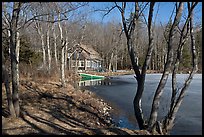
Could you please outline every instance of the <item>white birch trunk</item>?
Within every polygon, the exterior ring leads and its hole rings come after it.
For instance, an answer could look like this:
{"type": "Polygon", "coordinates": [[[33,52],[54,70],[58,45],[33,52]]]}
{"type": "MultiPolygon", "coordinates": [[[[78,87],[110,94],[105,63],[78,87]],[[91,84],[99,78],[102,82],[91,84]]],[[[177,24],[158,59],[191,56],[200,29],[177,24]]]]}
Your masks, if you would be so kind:
{"type": "Polygon", "coordinates": [[[78,59],[77,61],[78,57],[78,51],[76,51],[75,54],[76,54],[75,63],[75,73],[77,73],[78,69],[78,59]]]}
{"type": "MultiPolygon", "coordinates": [[[[60,70],[61,74],[61,82],[63,87],[67,86],[65,84],[65,80],[64,65],[64,54],[65,44],[66,44],[64,40],[63,41],[63,37],[62,28],[60,22],[58,22],[58,25],[60,32],[61,48],[61,72],[60,70]]],[[[60,20],[60,12],[58,15],[58,19],[60,20]]]]}
{"type": "Polygon", "coordinates": [[[19,32],[17,32],[17,36],[16,37],[17,41],[16,46],[16,54],[17,66],[16,64],[17,70],[16,69],[17,72],[17,84],[19,87],[19,57],[20,45],[20,41],[19,32]]]}
{"type": "Polygon", "coordinates": [[[115,70],[117,73],[117,55],[115,55],[115,70]]]}
{"type": "MultiPolygon", "coordinates": [[[[8,37],[10,40],[11,35],[10,30],[8,30],[8,37]]],[[[10,51],[10,47],[8,50],[9,54],[12,53],[10,51]]]]}
{"type": "MultiPolygon", "coordinates": [[[[67,68],[67,62],[68,54],[67,56],[68,52],[68,37],[66,37],[65,51],[65,56],[64,54],[65,61],[64,59],[65,63],[64,61],[65,67],[66,70],[67,68]]],[[[66,32],[66,34],[67,34],[67,33],[66,32]]]]}
{"type": "Polygon", "coordinates": [[[41,34],[41,42],[43,55],[43,67],[47,66],[46,65],[46,56],[45,47],[44,40],[44,36],[45,35],[41,34]]]}
{"type": "Polygon", "coordinates": [[[37,22],[35,22],[35,28],[36,28],[41,40],[42,51],[43,57],[43,69],[46,65],[46,57],[45,48],[44,39],[44,35],[42,31],[42,26],[39,26],[41,25],[37,22]]]}
{"type": "Polygon", "coordinates": [[[65,78],[64,65],[64,51],[65,47],[63,46],[61,50],[62,53],[61,58],[61,78],[62,86],[65,87],[65,78]]]}
{"type": "Polygon", "coordinates": [[[51,67],[51,51],[50,53],[51,49],[50,51],[50,45],[49,40],[50,42],[49,33],[49,26],[48,24],[47,37],[47,44],[48,58],[48,73],[50,73],[51,67]]]}
{"type": "Polygon", "coordinates": [[[111,68],[113,60],[113,53],[112,51],[111,56],[109,66],[109,73],[111,70],[111,68]]]}
{"type": "Polygon", "coordinates": [[[54,26],[54,23],[52,27],[53,31],[54,45],[54,54],[56,67],[58,68],[58,64],[57,51],[57,44],[56,40],[57,40],[54,26]]]}

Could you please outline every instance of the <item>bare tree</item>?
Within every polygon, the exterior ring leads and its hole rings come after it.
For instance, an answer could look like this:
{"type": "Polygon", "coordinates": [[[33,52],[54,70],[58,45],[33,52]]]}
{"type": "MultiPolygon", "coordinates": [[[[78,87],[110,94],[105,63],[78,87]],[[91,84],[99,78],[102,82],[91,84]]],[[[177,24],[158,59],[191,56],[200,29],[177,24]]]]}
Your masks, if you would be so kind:
{"type": "Polygon", "coordinates": [[[164,121],[163,122],[163,126],[162,128],[167,132],[173,127],[173,123],[175,119],[176,115],[177,112],[182,102],[186,91],[189,86],[191,81],[192,81],[193,76],[197,71],[198,70],[197,65],[197,57],[196,53],[195,40],[193,32],[193,10],[197,4],[197,2],[191,2],[193,3],[188,2],[188,16],[186,20],[180,35],[180,38],[176,52],[175,61],[173,66],[172,81],[172,92],[171,103],[169,111],[164,121]],[[189,75],[185,81],[184,82],[183,86],[179,89],[177,88],[176,83],[176,75],[178,68],[179,64],[181,60],[182,55],[183,47],[187,41],[189,36],[189,32],[190,33],[191,43],[191,51],[192,63],[192,67],[189,75]],[[184,31],[185,29],[186,31],[186,32],[184,31]],[[178,95],[178,97],[175,96],[178,95]]]}
{"type": "Polygon", "coordinates": [[[42,26],[40,22],[35,21],[35,28],[36,28],[41,40],[42,51],[43,55],[43,69],[46,65],[46,52],[45,48],[44,35],[42,26]]]}
{"type": "Polygon", "coordinates": [[[119,7],[116,2],[116,6],[120,11],[122,17],[122,21],[124,29],[125,34],[127,39],[128,52],[130,56],[131,61],[133,68],[134,71],[136,75],[136,77],[135,77],[138,83],[138,85],[136,95],[134,99],[134,105],[135,115],[137,119],[140,129],[145,129],[146,127],[143,116],[142,108],[141,103],[142,94],[144,90],[144,84],[147,67],[149,63],[151,58],[151,54],[153,49],[153,45],[152,26],[152,20],[154,4],[155,4],[154,2],[150,3],[150,8],[149,12],[148,25],[149,43],[149,47],[148,49],[146,58],[142,68],[142,70],[141,72],[137,62],[138,60],[136,59],[134,50],[133,45],[134,45],[133,40],[133,36],[132,38],[134,31],[136,22],[138,22],[135,20],[139,19],[139,14],[140,16],[141,12],[139,12],[139,4],[137,1],[135,4],[135,11],[133,17],[128,26],[127,26],[125,17],[124,13],[125,14],[126,2],[122,3],[122,7],[119,7]]]}
{"type": "Polygon", "coordinates": [[[18,65],[16,64],[20,63],[17,61],[17,54],[16,49],[18,49],[17,44],[17,26],[18,21],[19,17],[20,9],[22,5],[22,3],[20,2],[14,2],[13,5],[13,9],[12,16],[10,24],[10,50],[11,66],[12,84],[12,98],[15,111],[16,117],[19,117],[20,111],[19,100],[18,89],[19,85],[18,78],[18,65]]]}
{"type": "Polygon", "coordinates": [[[54,54],[55,62],[56,68],[58,66],[58,62],[57,51],[57,39],[55,27],[55,23],[53,23],[52,28],[53,32],[54,44],[54,54]]]}
{"type": "Polygon", "coordinates": [[[174,34],[175,36],[175,31],[176,27],[178,24],[182,15],[183,5],[183,3],[179,3],[178,10],[177,8],[177,13],[174,20],[169,36],[168,46],[167,61],[165,65],[165,66],[162,77],[158,86],[156,90],[156,92],[153,100],[152,109],[150,117],[149,122],[150,127],[153,127],[156,122],[157,118],[157,116],[159,105],[160,98],[164,90],[163,90],[165,85],[168,78],[169,73],[171,68],[170,68],[173,61],[173,43],[172,45],[174,34]]]}
{"type": "Polygon", "coordinates": [[[136,95],[133,102],[134,106],[135,114],[140,129],[146,129],[153,133],[157,132],[161,134],[169,134],[169,132],[172,128],[176,115],[184,96],[184,94],[192,79],[194,74],[197,70],[197,62],[195,48],[195,41],[192,31],[193,33],[192,16],[193,10],[197,4],[197,2],[192,2],[192,4],[188,3],[188,15],[183,26],[183,29],[180,30],[180,39],[177,45],[177,50],[174,49],[175,42],[173,43],[175,39],[176,31],[178,31],[178,26],[182,15],[184,2],[180,2],[175,4],[176,10],[176,14],[173,23],[170,27],[170,29],[167,42],[168,48],[166,61],[164,67],[163,73],[153,99],[152,106],[149,119],[146,121],[143,116],[142,107],[141,103],[144,90],[145,77],[147,69],[150,63],[154,46],[154,41],[152,23],[153,12],[154,8],[155,2],[150,2],[149,12],[147,25],[149,41],[148,48],[146,52],[146,57],[144,61],[141,70],[138,65],[138,61],[136,57],[133,45],[134,45],[133,38],[136,24],[138,19],[145,7],[141,8],[140,7],[138,2],[135,2],[135,11],[132,16],[132,18],[128,24],[126,17],[125,19],[126,2],[123,2],[121,7],[117,4],[119,3],[115,3],[115,6],[111,8],[108,12],[109,13],[112,9],[116,8],[120,11],[122,19],[123,26],[127,41],[128,51],[131,61],[133,69],[136,75],[135,77],[138,85],[136,95]],[[176,86],[176,75],[178,68],[180,60],[181,62],[182,51],[183,47],[187,41],[189,32],[191,37],[192,61],[192,70],[187,79],[184,83],[183,87],[179,90],[176,86]],[[157,119],[158,115],[158,111],[160,104],[160,99],[164,90],[169,73],[173,72],[172,77],[172,93],[171,102],[169,107],[169,111],[166,117],[161,121],[157,119]],[[174,52],[176,51],[176,55],[174,52]],[[178,97],[175,96],[178,95],[178,97]]]}
{"type": "MultiPolygon", "coordinates": [[[[64,52],[66,51],[64,51],[66,43],[66,42],[63,37],[63,34],[61,24],[62,23],[58,22],[58,26],[60,31],[60,38],[61,44],[60,42],[61,46],[60,49],[61,47],[61,63],[60,64],[61,68],[60,66],[61,70],[60,73],[61,71],[61,82],[63,87],[65,87],[65,77],[64,68],[65,70],[64,65],[64,59],[65,61],[64,56],[64,52]]],[[[60,21],[60,11],[58,11],[58,18],[60,21]]]]}

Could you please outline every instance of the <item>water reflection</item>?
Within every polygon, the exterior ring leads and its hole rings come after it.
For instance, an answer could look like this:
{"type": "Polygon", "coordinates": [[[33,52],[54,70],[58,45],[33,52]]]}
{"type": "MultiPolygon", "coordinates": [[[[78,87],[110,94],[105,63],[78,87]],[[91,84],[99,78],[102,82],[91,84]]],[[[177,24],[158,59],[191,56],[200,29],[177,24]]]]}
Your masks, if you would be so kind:
{"type": "Polygon", "coordinates": [[[91,86],[106,85],[111,85],[111,82],[109,78],[105,78],[101,79],[80,79],[82,80],[78,82],[78,86],[80,87],[87,86],[91,86]]]}
{"type": "MultiPolygon", "coordinates": [[[[98,86],[88,86],[82,87],[87,89],[96,93],[101,97],[107,102],[109,103],[114,110],[113,117],[114,122],[118,124],[119,127],[123,127],[131,129],[138,129],[138,125],[135,118],[134,113],[134,109],[133,102],[136,90],[137,84],[135,80],[134,75],[125,75],[123,76],[112,77],[108,80],[111,81],[110,86],[103,86],[103,83],[99,82],[100,83],[95,83],[98,86]]],[[[185,98],[182,103],[180,107],[176,117],[175,124],[171,132],[171,135],[187,135],[185,134],[192,135],[198,135],[202,134],[202,78],[202,74],[196,74],[193,79],[186,94],[185,98]],[[191,113],[195,111],[197,113],[191,113]]],[[[151,105],[153,98],[154,94],[162,74],[147,74],[146,77],[145,89],[143,95],[143,101],[142,103],[144,116],[147,117],[149,116],[151,109],[151,105]]],[[[159,111],[159,115],[158,119],[162,118],[166,115],[170,101],[171,91],[171,78],[167,80],[167,84],[164,90],[165,90],[161,99],[159,111]]],[[[177,76],[178,82],[180,82],[186,79],[186,75],[182,74],[177,76]]],[[[94,84],[93,82],[89,84],[94,84]]],[[[178,83],[178,88],[180,85],[178,83]]]]}

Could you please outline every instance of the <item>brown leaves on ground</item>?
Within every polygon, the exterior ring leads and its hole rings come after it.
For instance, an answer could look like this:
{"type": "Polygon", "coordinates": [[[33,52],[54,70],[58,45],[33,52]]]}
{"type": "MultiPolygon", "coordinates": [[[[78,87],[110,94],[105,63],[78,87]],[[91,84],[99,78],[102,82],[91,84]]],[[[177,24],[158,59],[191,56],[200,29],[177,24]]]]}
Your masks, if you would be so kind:
{"type": "Polygon", "coordinates": [[[149,134],[146,132],[141,132],[125,129],[115,128],[111,121],[110,116],[111,107],[101,99],[100,99],[93,93],[83,89],[83,91],[74,89],[72,85],[68,84],[66,88],[61,88],[60,83],[52,81],[44,82],[28,81],[24,79],[21,79],[20,84],[19,96],[20,100],[21,115],[20,118],[12,118],[8,117],[7,105],[5,93],[3,89],[2,95],[3,99],[2,100],[3,113],[2,120],[2,134],[17,135],[47,134],[49,135],[54,134],[58,135],[63,134],[77,135],[76,134],[84,135],[103,134],[149,134]]]}

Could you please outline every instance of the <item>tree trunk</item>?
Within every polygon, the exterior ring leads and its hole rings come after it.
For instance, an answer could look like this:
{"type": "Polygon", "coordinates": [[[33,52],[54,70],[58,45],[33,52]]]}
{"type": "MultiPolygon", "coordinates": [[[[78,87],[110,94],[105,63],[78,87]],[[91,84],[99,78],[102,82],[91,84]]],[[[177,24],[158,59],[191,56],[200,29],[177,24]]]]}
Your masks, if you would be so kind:
{"type": "Polygon", "coordinates": [[[47,45],[48,59],[48,74],[50,74],[51,68],[51,56],[50,43],[50,39],[49,35],[50,29],[49,31],[50,28],[48,24],[47,35],[47,45]]]}
{"type": "Polygon", "coordinates": [[[75,52],[76,55],[75,58],[76,56],[75,61],[75,73],[77,73],[78,69],[78,51],[75,52]]]}
{"type": "MultiPolygon", "coordinates": [[[[66,43],[67,42],[63,39],[63,35],[62,28],[60,22],[58,22],[58,25],[60,32],[61,48],[61,72],[60,70],[61,74],[61,81],[62,87],[65,87],[66,85],[65,80],[64,65],[64,51],[66,43]]],[[[60,21],[60,11],[58,14],[58,18],[60,21]]]]}
{"type": "Polygon", "coordinates": [[[164,71],[161,79],[160,80],[159,84],[156,90],[152,105],[151,114],[150,112],[150,117],[148,125],[151,130],[156,130],[152,128],[155,127],[155,126],[157,119],[158,112],[160,100],[160,98],[164,90],[164,88],[166,84],[170,70],[171,64],[172,66],[173,58],[173,44],[172,42],[175,34],[176,28],[181,18],[182,13],[183,9],[183,2],[179,3],[179,6],[177,10],[177,14],[176,15],[172,26],[169,35],[168,50],[167,57],[167,61],[165,65],[164,71]]]}
{"type": "Polygon", "coordinates": [[[112,66],[113,62],[112,64],[113,60],[113,53],[112,51],[110,60],[109,65],[109,73],[112,69],[112,66]]]}
{"type": "Polygon", "coordinates": [[[42,47],[43,59],[43,68],[47,67],[46,66],[46,56],[45,47],[44,40],[44,36],[45,35],[41,34],[41,43],[42,47]]]}
{"type": "MultiPolygon", "coordinates": [[[[66,35],[66,39],[65,50],[65,56],[64,54],[65,61],[64,59],[65,63],[64,61],[65,67],[66,71],[67,70],[67,66],[68,52],[68,37],[66,35]]],[[[67,34],[67,33],[66,32],[66,34],[67,34]]]]}
{"type": "MultiPolygon", "coordinates": [[[[133,47],[133,39],[132,37],[134,33],[135,28],[136,18],[138,17],[139,13],[139,7],[138,2],[135,2],[135,14],[132,20],[131,21],[131,26],[129,27],[127,27],[126,20],[124,16],[124,11],[123,9],[121,12],[123,26],[125,34],[125,35],[127,39],[128,52],[130,57],[132,66],[136,76],[135,77],[138,83],[138,86],[136,94],[133,102],[134,106],[134,110],[137,121],[140,129],[144,129],[144,122],[142,110],[141,103],[141,99],[143,91],[144,84],[141,80],[142,76],[141,78],[140,70],[138,65],[133,47]],[[128,28],[130,28],[130,31],[128,31],[128,28]]],[[[126,4],[125,2],[122,4],[123,8],[124,9],[125,9],[126,4]]]]}
{"type": "Polygon", "coordinates": [[[12,81],[13,103],[16,115],[16,117],[19,117],[20,111],[19,100],[18,89],[19,91],[18,78],[18,64],[16,52],[17,40],[17,24],[19,16],[20,9],[21,7],[21,3],[19,2],[14,2],[13,9],[13,13],[11,23],[10,35],[11,33],[10,42],[10,47],[11,55],[10,53],[11,63],[11,67],[12,81]]]}
{"type": "Polygon", "coordinates": [[[197,57],[195,44],[195,40],[193,32],[193,14],[192,12],[197,3],[192,2],[192,6],[190,6],[190,2],[188,2],[188,6],[189,14],[184,26],[181,32],[180,40],[179,45],[177,51],[177,57],[174,66],[174,68],[172,76],[172,96],[171,100],[170,109],[167,116],[164,121],[164,129],[167,131],[171,130],[174,124],[173,123],[176,117],[176,115],[179,109],[184,97],[185,93],[191,82],[193,77],[194,73],[196,73],[198,69],[197,68],[197,57]],[[190,30],[191,43],[192,61],[192,69],[189,75],[185,81],[183,85],[180,90],[180,93],[177,99],[176,100],[176,95],[178,92],[176,88],[176,71],[178,70],[178,66],[181,59],[183,47],[188,38],[188,33],[190,30]],[[184,36],[184,31],[187,26],[187,31],[185,35],[184,36]]]}
{"type": "Polygon", "coordinates": [[[117,57],[117,53],[115,56],[115,73],[117,70],[117,62],[118,64],[117,60],[118,58],[117,57]]]}
{"type": "Polygon", "coordinates": [[[16,69],[17,73],[17,84],[19,87],[19,79],[20,81],[19,76],[19,58],[20,44],[20,39],[19,32],[17,32],[17,35],[16,40],[17,38],[16,47],[16,58],[18,63],[17,64],[17,71],[16,69]]]}
{"type": "Polygon", "coordinates": [[[149,44],[145,60],[143,64],[142,70],[141,74],[137,78],[138,83],[138,87],[136,95],[134,99],[134,107],[136,110],[135,109],[135,114],[137,113],[138,116],[137,116],[140,121],[140,129],[145,129],[146,127],[146,126],[144,122],[141,103],[142,94],[144,90],[145,77],[148,66],[150,63],[151,58],[154,45],[153,44],[153,38],[152,27],[152,23],[153,11],[155,2],[151,2],[150,5],[148,21],[148,32],[149,40],[149,44]]]}
{"type": "Polygon", "coordinates": [[[68,63],[69,67],[69,70],[73,69],[72,68],[72,61],[71,63],[72,57],[70,55],[69,60],[69,65],[68,63]]]}
{"type": "Polygon", "coordinates": [[[62,53],[61,58],[61,78],[62,86],[65,87],[65,77],[64,64],[64,51],[65,47],[63,46],[61,49],[61,55],[62,53]]]}
{"type": "Polygon", "coordinates": [[[121,62],[121,69],[124,69],[124,64],[123,66],[124,59],[124,55],[122,53],[121,62]]]}
{"type": "Polygon", "coordinates": [[[56,34],[54,26],[55,26],[53,22],[52,30],[53,28],[53,32],[54,44],[54,51],[55,63],[57,69],[58,67],[58,63],[57,50],[57,41],[56,34]]]}
{"type": "Polygon", "coordinates": [[[46,67],[46,55],[45,48],[44,39],[44,35],[42,30],[42,26],[40,26],[40,23],[36,21],[35,24],[35,28],[36,28],[41,40],[42,51],[43,57],[43,68],[46,67]]]}
{"type": "Polygon", "coordinates": [[[12,117],[16,117],[16,113],[15,112],[13,103],[12,94],[10,87],[10,85],[9,76],[5,66],[5,60],[3,50],[2,51],[2,83],[4,83],[6,92],[7,99],[9,112],[11,116],[12,117]]]}

